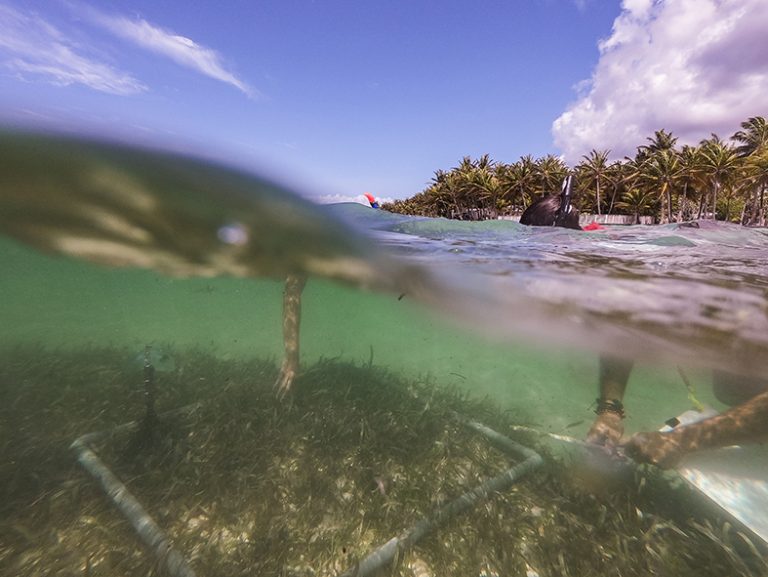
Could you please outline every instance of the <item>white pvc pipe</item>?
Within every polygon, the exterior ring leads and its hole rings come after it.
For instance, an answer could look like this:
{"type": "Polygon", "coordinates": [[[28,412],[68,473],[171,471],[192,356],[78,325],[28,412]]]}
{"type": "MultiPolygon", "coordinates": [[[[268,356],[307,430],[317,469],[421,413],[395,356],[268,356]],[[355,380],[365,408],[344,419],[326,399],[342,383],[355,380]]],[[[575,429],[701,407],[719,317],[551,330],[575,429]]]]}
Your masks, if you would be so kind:
{"type": "Polygon", "coordinates": [[[453,517],[465,511],[481,500],[487,499],[494,493],[506,490],[522,476],[541,465],[543,461],[542,457],[534,451],[517,443],[480,423],[466,420],[456,415],[463,424],[487,437],[490,441],[501,446],[505,451],[515,453],[525,458],[525,460],[511,467],[495,477],[489,479],[430,514],[401,535],[392,539],[368,555],[356,565],[343,573],[340,577],[368,577],[388,565],[398,556],[411,548],[430,532],[453,517]]]}
{"type": "MultiPolygon", "coordinates": [[[[74,441],[70,448],[76,452],[78,461],[99,483],[108,497],[133,527],[139,537],[150,549],[166,569],[170,577],[196,577],[195,573],[187,564],[183,556],[173,548],[169,539],[153,519],[124,485],[100,459],[90,444],[105,437],[124,433],[137,429],[139,424],[136,420],[107,431],[85,434],[74,441]]],[[[199,407],[199,402],[165,414],[191,411],[199,407]]]]}
{"type": "MultiPolygon", "coordinates": [[[[542,457],[531,449],[519,444],[478,422],[467,420],[455,415],[465,426],[480,433],[507,452],[517,454],[525,459],[495,477],[489,479],[438,509],[398,537],[391,539],[339,577],[367,577],[389,564],[400,554],[411,548],[430,532],[450,519],[474,506],[478,501],[487,499],[495,493],[506,490],[520,478],[543,463],[542,457]]],[[[98,457],[90,444],[105,437],[125,433],[138,428],[139,422],[133,421],[108,431],[86,434],[74,441],[70,447],[77,453],[78,462],[100,483],[109,498],[132,525],[138,535],[165,567],[171,577],[197,577],[182,555],[172,547],[171,542],[157,524],[125,486],[98,457]]],[[[199,403],[172,412],[190,411],[198,408],[199,403]]]]}

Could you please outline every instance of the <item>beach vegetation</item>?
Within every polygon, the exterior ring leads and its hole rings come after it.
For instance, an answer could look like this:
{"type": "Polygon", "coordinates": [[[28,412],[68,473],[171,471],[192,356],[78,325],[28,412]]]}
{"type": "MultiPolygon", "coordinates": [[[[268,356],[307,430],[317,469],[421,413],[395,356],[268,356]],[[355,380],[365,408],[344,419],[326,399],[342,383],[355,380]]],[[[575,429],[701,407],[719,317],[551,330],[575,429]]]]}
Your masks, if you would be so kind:
{"type": "Polygon", "coordinates": [[[538,158],[526,155],[511,163],[495,161],[486,154],[479,158],[464,157],[458,165],[448,170],[438,169],[424,190],[410,197],[382,205],[386,210],[404,214],[467,220],[483,220],[518,216],[532,203],[547,194],[558,192],[566,174],[576,175],[576,196],[573,204],[583,213],[598,215],[620,215],[647,216],[657,223],[681,222],[694,219],[707,219],[734,222],[750,226],[766,226],[766,189],[768,185],[768,124],[763,116],[755,116],[741,123],[740,128],[728,140],[714,134],[695,145],[679,145],[677,136],[663,129],[658,130],[636,149],[635,155],[612,161],[610,149],[594,149],[584,155],[576,165],[570,167],[559,157],[551,154],[538,158]]]}

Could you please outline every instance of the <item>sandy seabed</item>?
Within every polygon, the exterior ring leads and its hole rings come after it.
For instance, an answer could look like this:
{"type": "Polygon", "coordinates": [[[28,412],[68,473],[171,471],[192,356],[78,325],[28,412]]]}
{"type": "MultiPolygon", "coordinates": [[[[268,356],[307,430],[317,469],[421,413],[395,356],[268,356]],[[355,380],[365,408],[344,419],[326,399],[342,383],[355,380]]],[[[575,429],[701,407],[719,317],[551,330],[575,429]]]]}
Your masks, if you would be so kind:
{"type": "MultiPolygon", "coordinates": [[[[708,508],[682,484],[670,485],[667,478],[646,467],[609,482],[582,471],[572,457],[552,455],[547,447],[512,430],[519,416],[429,380],[409,380],[374,365],[357,366],[327,359],[305,370],[288,399],[277,401],[272,390],[277,368],[272,360],[222,360],[199,350],[170,349],[156,362],[157,411],[164,411],[192,403],[201,403],[193,413],[161,418],[155,430],[113,436],[96,447],[99,454],[162,527],[199,576],[274,575],[304,577],[338,575],[394,536],[398,535],[447,502],[510,466],[510,458],[455,420],[456,411],[543,453],[546,465],[445,524],[398,558],[383,574],[410,576],[526,576],[768,575],[765,556],[744,532],[708,508]]],[[[0,378],[0,574],[19,576],[74,576],[163,575],[163,570],[95,482],[77,463],[69,444],[83,433],[107,429],[144,416],[143,366],[135,352],[114,348],[69,351],[24,347],[4,351],[0,378]]]]}

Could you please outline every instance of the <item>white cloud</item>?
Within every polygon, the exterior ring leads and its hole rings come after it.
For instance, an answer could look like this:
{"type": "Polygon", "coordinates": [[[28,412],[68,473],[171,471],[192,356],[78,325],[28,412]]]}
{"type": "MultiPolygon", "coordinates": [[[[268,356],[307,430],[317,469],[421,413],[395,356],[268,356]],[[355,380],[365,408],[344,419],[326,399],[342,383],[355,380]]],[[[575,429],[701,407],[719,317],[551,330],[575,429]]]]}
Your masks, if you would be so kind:
{"type": "Polygon", "coordinates": [[[81,84],[103,92],[122,95],[133,94],[145,91],[147,87],[131,75],[116,69],[108,64],[88,56],[83,48],[45,20],[34,14],[24,14],[7,5],[0,4],[0,63],[7,69],[25,79],[41,79],[52,84],[61,85],[81,84]]]}
{"type": "Polygon", "coordinates": [[[590,80],[582,84],[578,99],[552,124],[555,142],[569,162],[575,162],[592,149],[611,149],[613,158],[630,154],[658,129],[666,129],[679,138],[679,143],[695,143],[713,132],[728,138],[748,117],[768,114],[768,3],[764,0],[624,0],[621,13],[614,23],[611,35],[600,43],[600,59],[590,80]]]}
{"type": "Polygon", "coordinates": [[[188,38],[156,26],[142,19],[130,19],[125,17],[108,15],[91,8],[82,7],[80,11],[92,22],[115,35],[125,39],[143,48],[167,57],[179,64],[197,71],[209,77],[234,86],[250,97],[259,95],[256,91],[227,69],[221,57],[216,51],[201,45],[188,38]]]}

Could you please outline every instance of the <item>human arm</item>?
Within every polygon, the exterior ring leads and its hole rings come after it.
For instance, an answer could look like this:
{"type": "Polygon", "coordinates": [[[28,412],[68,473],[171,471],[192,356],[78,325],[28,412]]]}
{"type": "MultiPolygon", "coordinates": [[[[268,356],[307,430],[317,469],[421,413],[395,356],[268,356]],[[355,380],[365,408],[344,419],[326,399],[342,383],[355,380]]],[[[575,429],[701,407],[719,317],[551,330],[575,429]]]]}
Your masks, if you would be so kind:
{"type": "Polygon", "coordinates": [[[599,382],[599,394],[596,411],[597,416],[590,429],[586,441],[611,448],[618,444],[624,431],[623,423],[624,413],[622,403],[627,384],[633,365],[633,361],[607,355],[600,355],[599,382]]]}
{"type": "Polygon", "coordinates": [[[681,426],[667,433],[655,432],[638,433],[632,436],[624,446],[627,455],[638,461],[654,464],[662,468],[672,468],[688,453],[704,449],[713,449],[731,445],[758,442],[768,440],[768,391],[755,396],[750,400],[718,415],[686,426],[681,426]]]}

